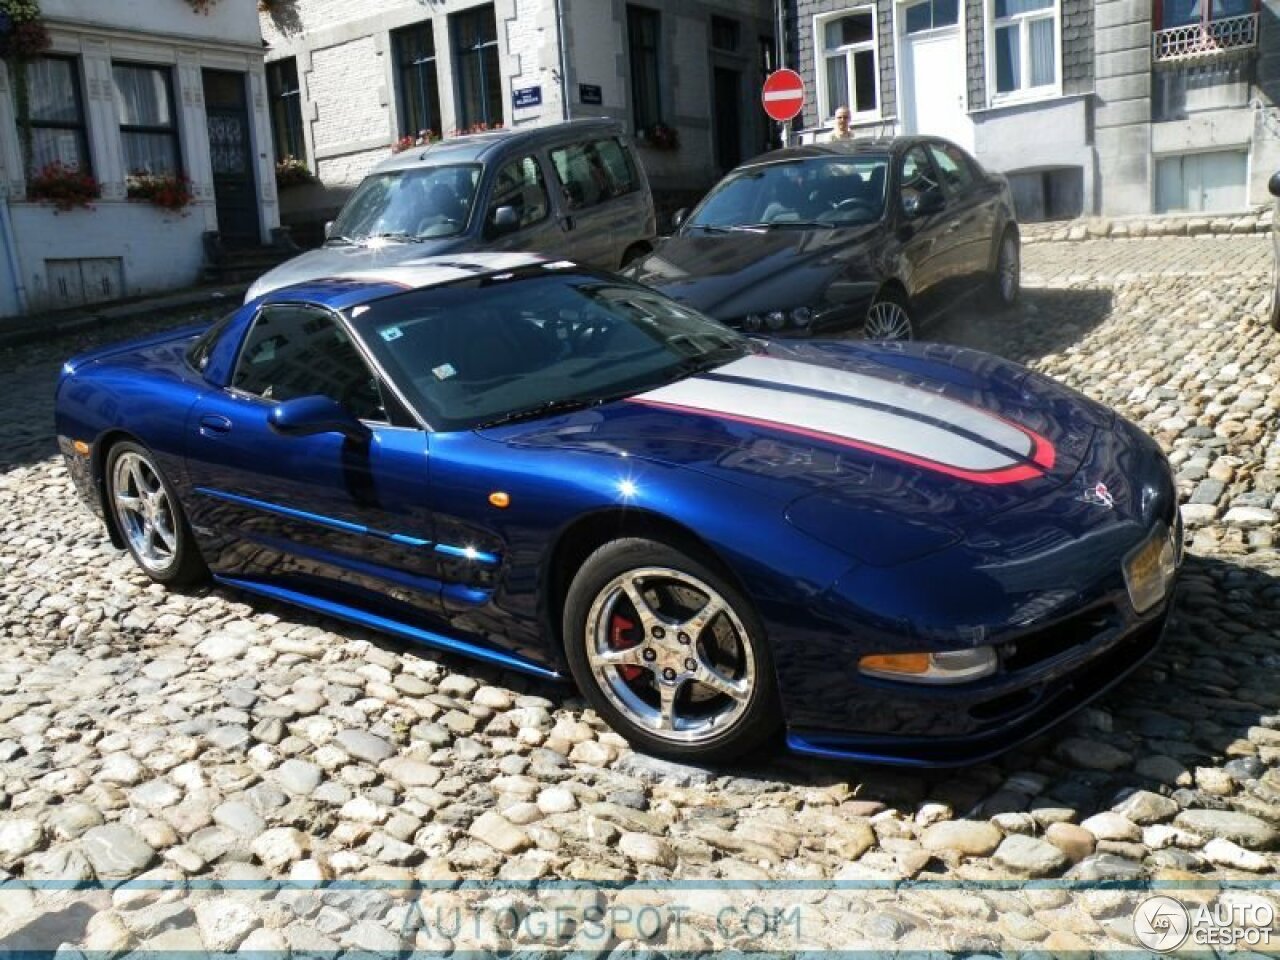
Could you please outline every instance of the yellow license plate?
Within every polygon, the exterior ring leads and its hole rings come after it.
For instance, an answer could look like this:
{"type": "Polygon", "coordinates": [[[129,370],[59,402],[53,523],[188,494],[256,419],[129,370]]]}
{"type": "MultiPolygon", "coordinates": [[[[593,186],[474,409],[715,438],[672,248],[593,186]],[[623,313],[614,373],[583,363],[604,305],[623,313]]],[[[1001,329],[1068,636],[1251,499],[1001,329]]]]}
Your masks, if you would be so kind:
{"type": "Polygon", "coordinates": [[[1129,560],[1128,569],[1130,582],[1135,586],[1148,584],[1151,580],[1159,576],[1160,557],[1164,546],[1163,540],[1156,538],[1152,538],[1129,560]]]}

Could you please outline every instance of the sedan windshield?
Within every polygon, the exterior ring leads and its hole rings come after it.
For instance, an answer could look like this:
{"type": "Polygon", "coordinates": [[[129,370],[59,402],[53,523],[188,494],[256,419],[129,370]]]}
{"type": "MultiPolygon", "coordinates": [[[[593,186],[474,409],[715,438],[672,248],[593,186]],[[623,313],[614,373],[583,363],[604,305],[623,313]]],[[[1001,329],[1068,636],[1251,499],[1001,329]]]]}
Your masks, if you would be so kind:
{"type": "Polygon", "coordinates": [[[432,428],[446,431],[488,426],[607,402],[736,360],[749,351],[749,342],[731,330],[652,291],[614,278],[575,270],[560,261],[394,296],[350,311],[353,325],[383,368],[432,428]]]}
{"type": "Polygon", "coordinates": [[[476,165],[450,165],[398,170],[370,175],[358,186],[329,231],[329,244],[356,243],[378,238],[412,240],[449,236],[461,232],[467,224],[481,169],[476,165]]]}
{"type": "Polygon", "coordinates": [[[847,157],[823,157],[778,162],[746,168],[731,174],[719,183],[686,224],[682,232],[701,230],[711,232],[736,228],[764,228],[778,226],[847,226],[878,221],[884,213],[888,161],[886,156],[851,156],[847,157]]]}

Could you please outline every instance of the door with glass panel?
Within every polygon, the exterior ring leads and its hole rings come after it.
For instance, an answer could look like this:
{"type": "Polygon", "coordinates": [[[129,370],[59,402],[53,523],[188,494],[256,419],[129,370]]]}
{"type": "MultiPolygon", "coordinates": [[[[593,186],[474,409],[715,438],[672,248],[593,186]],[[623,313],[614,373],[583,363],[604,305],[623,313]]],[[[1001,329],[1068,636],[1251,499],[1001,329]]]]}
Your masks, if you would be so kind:
{"type": "Polygon", "coordinates": [[[223,244],[232,247],[252,246],[260,243],[259,214],[253,167],[253,154],[247,105],[246,74],[228,71],[204,70],[203,81],[218,228],[223,244]]]}

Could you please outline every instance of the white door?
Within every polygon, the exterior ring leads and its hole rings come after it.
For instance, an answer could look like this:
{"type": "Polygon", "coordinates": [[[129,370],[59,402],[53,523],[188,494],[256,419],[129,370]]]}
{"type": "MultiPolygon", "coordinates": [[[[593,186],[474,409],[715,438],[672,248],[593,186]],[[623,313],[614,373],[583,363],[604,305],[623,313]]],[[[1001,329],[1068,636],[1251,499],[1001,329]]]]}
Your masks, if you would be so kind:
{"type": "Polygon", "coordinates": [[[1224,212],[1242,210],[1247,207],[1247,154],[1243,152],[1225,151],[1158,158],[1156,166],[1156,209],[1158,213],[1173,212],[1224,212]]]}
{"type": "Polygon", "coordinates": [[[901,45],[902,112],[904,132],[934,135],[946,138],[967,149],[973,149],[973,127],[966,110],[966,71],[962,37],[958,25],[904,34],[901,45]]]}

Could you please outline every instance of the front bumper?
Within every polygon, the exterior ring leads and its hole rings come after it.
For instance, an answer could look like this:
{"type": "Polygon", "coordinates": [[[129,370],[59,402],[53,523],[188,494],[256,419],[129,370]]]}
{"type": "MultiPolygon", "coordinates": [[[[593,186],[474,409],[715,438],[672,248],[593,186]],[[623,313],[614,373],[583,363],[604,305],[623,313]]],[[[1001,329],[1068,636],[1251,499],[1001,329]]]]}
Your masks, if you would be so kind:
{"type": "Polygon", "coordinates": [[[795,753],[832,759],[926,768],[960,767],[979,763],[1005,752],[1051,728],[1122,681],[1154,652],[1163,636],[1176,598],[1172,590],[1156,615],[1101,636],[1094,641],[1051,658],[1000,685],[983,685],[980,692],[974,688],[922,691],[900,690],[904,708],[944,710],[939,726],[944,728],[954,722],[956,711],[978,720],[971,729],[959,734],[925,735],[870,735],[797,727],[787,729],[787,746],[795,753]]]}

